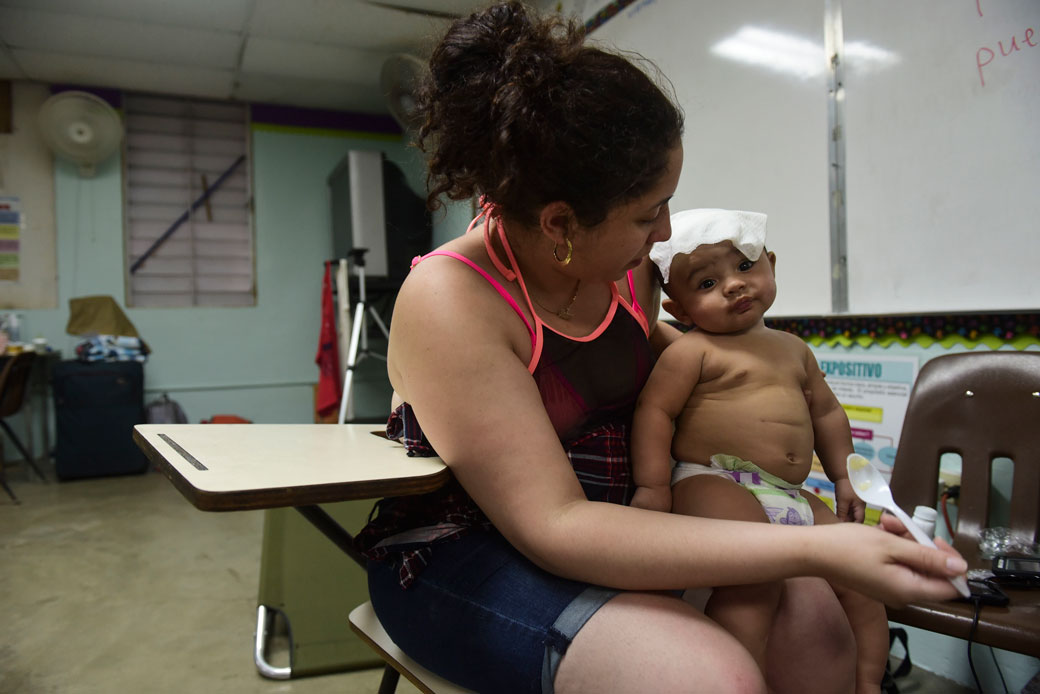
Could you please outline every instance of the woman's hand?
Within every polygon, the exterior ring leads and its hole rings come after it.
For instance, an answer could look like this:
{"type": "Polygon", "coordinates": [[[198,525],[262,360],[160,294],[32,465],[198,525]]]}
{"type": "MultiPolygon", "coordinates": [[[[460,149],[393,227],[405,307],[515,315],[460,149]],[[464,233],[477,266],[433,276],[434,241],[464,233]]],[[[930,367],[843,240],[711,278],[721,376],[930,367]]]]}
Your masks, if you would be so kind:
{"type": "Polygon", "coordinates": [[[830,580],[896,607],[921,600],[947,600],[959,596],[956,589],[948,580],[967,571],[967,563],[953,547],[940,539],[936,540],[937,548],[928,547],[911,540],[904,526],[891,516],[883,515],[881,525],[884,532],[863,525],[841,523],[819,528],[830,535],[828,541],[817,545],[814,549],[827,555],[818,557],[827,565],[821,574],[830,580]]]}
{"type": "MultiPolygon", "coordinates": [[[[912,535],[902,522],[897,517],[887,512],[881,514],[879,521],[879,527],[890,533],[909,539],[913,539],[912,535]]],[[[934,540],[938,546],[958,557],[961,555],[954,549],[946,541],[939,537],[935,537],[934,540]]]]}

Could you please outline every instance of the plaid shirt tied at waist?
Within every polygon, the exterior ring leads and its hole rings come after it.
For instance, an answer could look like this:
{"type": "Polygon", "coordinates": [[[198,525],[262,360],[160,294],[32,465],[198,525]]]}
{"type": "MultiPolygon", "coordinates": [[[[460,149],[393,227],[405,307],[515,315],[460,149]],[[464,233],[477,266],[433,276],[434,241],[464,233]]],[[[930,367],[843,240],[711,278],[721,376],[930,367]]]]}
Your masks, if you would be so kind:
{"type": "MultiPolygon", "coordinates": [[[[493,525],[457,481],[452,479],[444,488],[426,494],[382,499],[373,508],[368,524],[356,536],[356,545],[368,559],[376,561],[394,561],[399,568],[399,581],[402,588],[408,588],[431,559],[436,543],[459,538],[471,532],[491,529],[493,525]]],[[[629,455],[629,434],[627,425],[612,422],[599,425],[563,445],[579,481],[589,500],[625,504],[629,502],[634,490],[629,455]]],[[[410,406],[406,402],[392,413],[387,424],[387,437],[402,442],[409,456],[431,457],[437,455],[421,430],[410,406]]]]}

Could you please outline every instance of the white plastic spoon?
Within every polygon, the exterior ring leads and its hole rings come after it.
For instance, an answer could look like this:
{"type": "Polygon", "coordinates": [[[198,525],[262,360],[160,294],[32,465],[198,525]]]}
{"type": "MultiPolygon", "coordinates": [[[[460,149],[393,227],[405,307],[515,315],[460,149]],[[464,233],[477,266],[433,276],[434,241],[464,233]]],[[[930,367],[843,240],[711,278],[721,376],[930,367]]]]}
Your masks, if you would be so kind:
{"type": "MultiPolygon", "coordinates": [[[[848,455],[847,462],[848,478],[857,496],[866,503],[887,510],[900,520],[913,537],[921,544],[935,548],[936,546],[932,539],[895,503],[889,486],[877,468],[864,456],[855,453],[848,455]]],[[[970,591],[964,576],[957,576],[949,579],[961,595],[966,598],[970,596],[970,591]]]]}

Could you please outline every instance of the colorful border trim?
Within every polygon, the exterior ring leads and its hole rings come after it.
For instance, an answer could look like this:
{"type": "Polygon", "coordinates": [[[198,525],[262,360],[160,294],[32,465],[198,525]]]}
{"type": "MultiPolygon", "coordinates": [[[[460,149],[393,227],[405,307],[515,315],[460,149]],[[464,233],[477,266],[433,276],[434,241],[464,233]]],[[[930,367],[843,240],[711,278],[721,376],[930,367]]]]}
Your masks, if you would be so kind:
{"type": "Polygon", "coordinates": [[[251,127],[253,131],[278,132],[276,133],[336,137],[343,137],[390,142],[398,142],[402,140],[404,134],[371,133],[373,132],[301,126],[282,125],[263,123],[253,123],[251,127]]]}
{"type": "Polygon", "coordinates": [[[982,345],[993,349],[1008,346],[1021,350],[1040,346],[1040,313],[995,313],[991,314],[967,314],[900,316],[870,316],[766,319],[766,324],[772,328],[795,334],[814,346],[876,346],[887,347],[895,343],[904,346],[916,345],[927,347],[937,343],[946,348],[957,344],[973,348],[982,345]]]}
{"type": "Polygon", "coordinates": [[[273,104],[251,103],[250,108],[251,121],[255,124],[261,123],[269,125],[285,126],[302,130],[348,131],[397,136],[403,135],[402,129],[390,115],[373,114],[289,106],[273,104]]]}

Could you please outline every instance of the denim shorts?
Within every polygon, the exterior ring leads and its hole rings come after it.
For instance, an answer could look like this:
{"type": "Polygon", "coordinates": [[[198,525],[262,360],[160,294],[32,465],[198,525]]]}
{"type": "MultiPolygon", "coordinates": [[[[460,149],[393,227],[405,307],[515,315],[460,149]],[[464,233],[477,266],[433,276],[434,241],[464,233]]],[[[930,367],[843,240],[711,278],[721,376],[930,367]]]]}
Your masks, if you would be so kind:
{"type": "Polygon", "coordinates": [[[424,667],[458,685],[477,692],[500,694],[552,694],[555,672],[572,639],[591,616],[619,591],[560,578],[540,569],[514,549],[497,531],[474,532],[461,538],[435,544],[430,562],[407,591],[399,586],[397,569],[391,561],[369,561],[369,590],[374,610],[393,641],[409,656],[424,667]]]}

